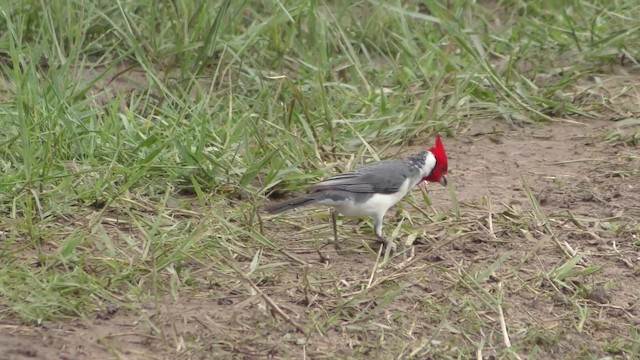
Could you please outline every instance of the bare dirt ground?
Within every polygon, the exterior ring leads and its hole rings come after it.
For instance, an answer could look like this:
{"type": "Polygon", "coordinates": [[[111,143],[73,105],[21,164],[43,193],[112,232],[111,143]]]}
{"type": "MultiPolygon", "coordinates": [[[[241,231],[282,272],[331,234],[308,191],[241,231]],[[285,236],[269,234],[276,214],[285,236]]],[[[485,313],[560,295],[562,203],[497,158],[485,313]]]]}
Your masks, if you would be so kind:
{"type": "Polygon", "coordinates": [[[0,324],[0,359],[193,358],[394,358],[440,358],[448,356],[470,356],[474,347],[484,359],[502,355],[508,342],[521,358],[574,358],[582,356],[623,355],[639,342],[632,329],[638,326],[640,287],[636,286],[639,271],[640,157],[637,147],[615,146],[603,142],[604,135],[615,127],[615,121],[560,122],[516,128],[499,121],[474,122],[469,128],[459,129],[459,137],[444,139],[450,158],[451,179],[456,185],[461,219],[454,217],[448,191],[433,186],[428,190],[434,208],[423,206],[419,190],[413,199],[433,220],[409,220],[418,211],[404,202],[396,214],[388,214],[385,230],[389,235],[404,217],[402,229],[417,229],[413,259],[395,258],[377,270],[375,253],[364,251],[360,240],[372,238],[368,224],[344,219],[340,233],[350,250],[338,255],[330,246],[322,250],[332,258],[328,264],[321,263],[315,250],[329,234],[327,211],[307,211],[265,220],[265,236],[282,245],[290,256],[272,259],[280,265],[263,271],[256,285],[292,322],[313,331],[308,339],[263,302],[263,297],[241,280],[194,289],[194,293],[136,310],[116,309],[92,319],[34,327],[12,324],[0,324]],[[565,268],[570,250],[585,254],[584,263],[565,268]],[[527,195],[522,179],[526,180],[540,207],[537,212],[527,195]]]}

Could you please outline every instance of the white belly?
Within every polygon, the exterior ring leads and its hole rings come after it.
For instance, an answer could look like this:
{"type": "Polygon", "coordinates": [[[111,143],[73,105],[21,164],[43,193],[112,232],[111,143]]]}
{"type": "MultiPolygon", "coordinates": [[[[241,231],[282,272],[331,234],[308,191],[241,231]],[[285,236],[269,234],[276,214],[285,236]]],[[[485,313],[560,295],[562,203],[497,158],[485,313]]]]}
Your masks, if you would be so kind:
{"type": "Polygon", "coordinates": [[[393,206],[399,202],[408,192],[410,187],[409,180],[406,180],[397,193],[393,194],[374,194],[364,202],[356,203],[352,201],[334,205],[334,207],[338,213],[347,216],[355,216],[359,217],[364,216],[373,216],[380,213],[384,214],[393,206]]]}

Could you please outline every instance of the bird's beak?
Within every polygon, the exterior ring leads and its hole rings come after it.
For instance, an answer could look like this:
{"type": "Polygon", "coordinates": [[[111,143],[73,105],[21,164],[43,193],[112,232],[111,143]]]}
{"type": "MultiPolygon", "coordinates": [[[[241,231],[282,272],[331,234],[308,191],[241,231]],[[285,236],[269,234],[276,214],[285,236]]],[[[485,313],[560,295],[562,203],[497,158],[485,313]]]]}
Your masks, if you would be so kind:
{"type": "Polygon", "coordinates": [[[444,176],[442,176],[439,182],[442,186],[446,187],[448,183],[447,178],[444,176]]]}

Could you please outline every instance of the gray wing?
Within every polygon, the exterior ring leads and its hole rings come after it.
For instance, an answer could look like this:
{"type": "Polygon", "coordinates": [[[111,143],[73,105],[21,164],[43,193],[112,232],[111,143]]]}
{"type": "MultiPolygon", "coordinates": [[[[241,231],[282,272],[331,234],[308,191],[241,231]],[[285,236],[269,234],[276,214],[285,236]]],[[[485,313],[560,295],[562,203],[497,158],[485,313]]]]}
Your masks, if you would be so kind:
{"type": "Polygon", "coordinates": [[[379,193],[388,194],[397,192],[411,174],[412,168],[405,162],[401,160],[388,160],[364,166],[349,172],[333,176],[313,186],[310,191],[339,190],[355,193],[379,193]]]}

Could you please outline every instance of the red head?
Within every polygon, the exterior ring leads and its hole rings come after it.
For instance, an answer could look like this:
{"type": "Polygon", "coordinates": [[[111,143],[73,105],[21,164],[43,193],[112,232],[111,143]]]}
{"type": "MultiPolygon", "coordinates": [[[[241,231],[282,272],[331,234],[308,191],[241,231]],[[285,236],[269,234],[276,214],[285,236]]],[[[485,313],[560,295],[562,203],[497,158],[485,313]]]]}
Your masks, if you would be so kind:
{"type": "Polygon", "coordinates": [[[436,140],[435,147],[431,148],[429,151],[434,155],[436,162],[431,172],[428,176],[423,178],[424,181],[437,182],[444,186],[448,185],[447,184],[447,180],[445,176],[448,172],[448,165],[446,153],[440,137],[438,133],[436,140]]]}

